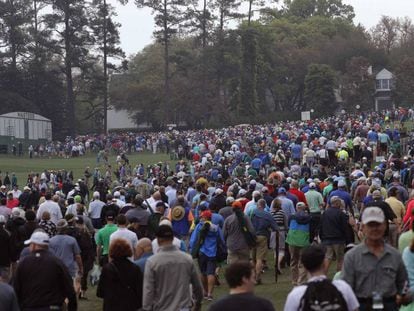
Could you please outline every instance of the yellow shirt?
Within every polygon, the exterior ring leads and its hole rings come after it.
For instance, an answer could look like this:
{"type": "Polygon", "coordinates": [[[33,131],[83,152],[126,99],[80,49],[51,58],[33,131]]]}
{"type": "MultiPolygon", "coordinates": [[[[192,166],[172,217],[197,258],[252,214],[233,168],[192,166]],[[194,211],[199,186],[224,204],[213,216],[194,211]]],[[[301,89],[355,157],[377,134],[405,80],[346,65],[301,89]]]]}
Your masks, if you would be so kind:
{"type": "Polygon", "coordinates": [[[397,217],[398,222],[401,223],[403,218],[405,214],[405,209],[404,204],[395,197],[390,197],[386,199],[385,202],[389,204],[391,208],[397,217]]]}

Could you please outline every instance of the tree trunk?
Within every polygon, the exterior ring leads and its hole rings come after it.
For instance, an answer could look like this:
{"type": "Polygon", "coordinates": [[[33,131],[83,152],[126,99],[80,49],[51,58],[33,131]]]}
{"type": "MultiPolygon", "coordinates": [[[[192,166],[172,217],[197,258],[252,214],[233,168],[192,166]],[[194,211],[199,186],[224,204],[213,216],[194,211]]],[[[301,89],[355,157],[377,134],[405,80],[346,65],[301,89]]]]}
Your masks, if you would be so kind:
{"type": "Polygon", "coordinates": [[[169,38],[168,23],[167,0],[163,0],[163,27],[164,35],[163,39],[164,47],[164,108],[163,115],[164,113],[163,121],[165,121],[169,115],[170,108],[170,102],[169,98],[170,94],[169,87],[170,82],[169,71],[169,38]]]}
{"type": "Polygon", "coordinates": [[[104,8],[103,30],[103,63],[104,85],[104,96],[103,101],[104,99],[103,106],[104,119],[103,130],[104,134],[108,133],[107,132],[107,121],[108,99],[108,81],[107,50],[107,5],[106,0],[103,1],[104,8]]]}
{"type": "Polygon", "coordinates": [[[64,37],[65,43],[65,65],[66,87],[66,105],[67,109],[66,120],[66,129],[67,135],[74,137],[76,133],[75,103],[73,87],[72,66],[72,53],[71,40],[70,31],[71,33],[70,24],[70,3],[66,0],[64,5],[65,15],[64,19],[65,23],[64,37]]]}

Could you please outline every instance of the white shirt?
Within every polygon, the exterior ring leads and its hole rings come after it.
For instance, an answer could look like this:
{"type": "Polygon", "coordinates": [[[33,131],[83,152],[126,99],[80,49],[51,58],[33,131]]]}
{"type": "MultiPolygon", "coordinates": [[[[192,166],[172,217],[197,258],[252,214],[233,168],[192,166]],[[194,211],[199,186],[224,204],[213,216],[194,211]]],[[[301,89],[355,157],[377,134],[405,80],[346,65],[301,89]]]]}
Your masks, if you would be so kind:
{"type": "Polygon", "coordinates": [[[61,210],[58,204],[58,203],[55,202],[51,200],[47,200],[39,206],[39,208],[37,212],[37,219],[40,220],[42,219],[42,216],[45,211],[48,211],[50,214],[50,219],[55,225],[61,218],[62,220],[62,215],[61,210]]]}
{"type": "Polygon", "coordinates": [[[73,215],[77,215],[77,203],[72,203],[74,204],[69,205],[66,211],[66,214],[65,215],[71,214],[73,215]]]}
{"type": "Polygon", "coordinates": [[[135,252],[136,246],[138,242],[138,239],[136,234],[126,228],[119,228],[118,226],[118,230],[114,232],[110,235],[110,244],[113,240],[118,239],[123,239],[127,241],[130,245],[132,249],[132,253],[134,254],[135,252]]]}
{"type": "Polygon", "coordinates": [[[14,198],[18,199],[22,193],[22,191],[18,189],[16,190],[12,190],[13,198],[14,198]]]}
{"type": "MultiPolygon", "coordinates": [[[[156,254],[159,250],[160,247],[159,246],[157,239],[154,239],[152,242],[153,255],[154,254],[156,254]]],[[[181,240],[176,237],[174,237],[173,241],[173,245],[177,247],[177,248],[181,250],[181,240]]]]}
{"type": "MultiPolygon", "coordinates": [[[[346,302],[348,307],[348,311],[353,311],[359,308],[359,303],[349,284],[342,280],[336,280],[331,283],[342,293],[343,297],[346,302]]],[[[294,287],[288,296],[284,307],[284,311],[295,311],[299,310],[300,303],[302,298],[306,291],[308,285],[302,285],[294,287]]],[[[312,277],[307,281],[310,282],[326,278],[326,276],[321,276],[317,277],[312,277]]]]}
{"type": "Polygon", "coordinates": [[[88,211],[89,215],[92,219],[98,219],[101,217],[101,213],[102,209],[105,204],[105,203],[99,200],[95,200],[91,202],[90,202],[88,211]]]}

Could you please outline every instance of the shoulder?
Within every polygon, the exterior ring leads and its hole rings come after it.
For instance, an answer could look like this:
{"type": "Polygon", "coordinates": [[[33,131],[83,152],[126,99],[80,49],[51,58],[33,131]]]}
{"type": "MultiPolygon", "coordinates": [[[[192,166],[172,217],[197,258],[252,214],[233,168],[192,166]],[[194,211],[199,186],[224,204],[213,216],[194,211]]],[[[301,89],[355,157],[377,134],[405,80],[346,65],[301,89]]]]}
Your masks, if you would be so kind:
{"type": "Polygon", "coordinates": [[[294,287],[288,295],[287,298],[285,305],[285,310],[298,310],[300,302],[300,301],[305,293],[307,288],[307,285],[300,285],[302,286],[298,286],[294,287]]]}

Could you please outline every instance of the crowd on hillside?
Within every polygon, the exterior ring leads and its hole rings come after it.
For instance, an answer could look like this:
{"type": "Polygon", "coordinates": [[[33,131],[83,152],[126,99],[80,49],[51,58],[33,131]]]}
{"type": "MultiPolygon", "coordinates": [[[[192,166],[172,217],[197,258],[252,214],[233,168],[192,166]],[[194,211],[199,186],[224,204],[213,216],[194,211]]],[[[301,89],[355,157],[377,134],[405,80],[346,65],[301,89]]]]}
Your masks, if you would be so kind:
{"type": "Polygon", "coordinates": [[[285,310],[311,310],[316,304],[324,303],[332,310],[389,310],[410,309],[411,295],[414,291],[414,234],[412,230],[414,198],[414,148],[403,153],[399,122],[412,118],[412,110],[340,116],[308,121],[282,122],[270,125],[243,125],[216,130],[176,131],[112,139],[76,141],[85,145],[85,150],[96,144],[97,162],[103,161],[106,170],[85,168],[83,176],[75,176],[65,170],[30,173],[21,192],[14,175],[1,178],[0,197],[0,304],[8,310],[77,310],[78,302],[95,294],[103,300],[103,310],[200,310],[203,299],[210,303],[210,310],[275,310],[270,301],[253,295],[254,288],[264,282],[263,275],[274,262],[275,279],[281,273],[289,273],[293,287],[285,305],[285,310]],[[128,146],[136,150],[139,141],[141,148],[170,153],[174,165],[159,162],[149,166],[131,163],[128,158],[128,146]],[[222,269],[231,294],[218,300],[214,295],[214,288],[220,285],[222,269]],[[115,162],[111,164],[107,147],[115,141],[121,142],[115,162]],[[332,262],[336,263],[335,281],[328,281],[326,274],[332,262]],[[97,283],[96,294],[87,288],[97,283]]]}

